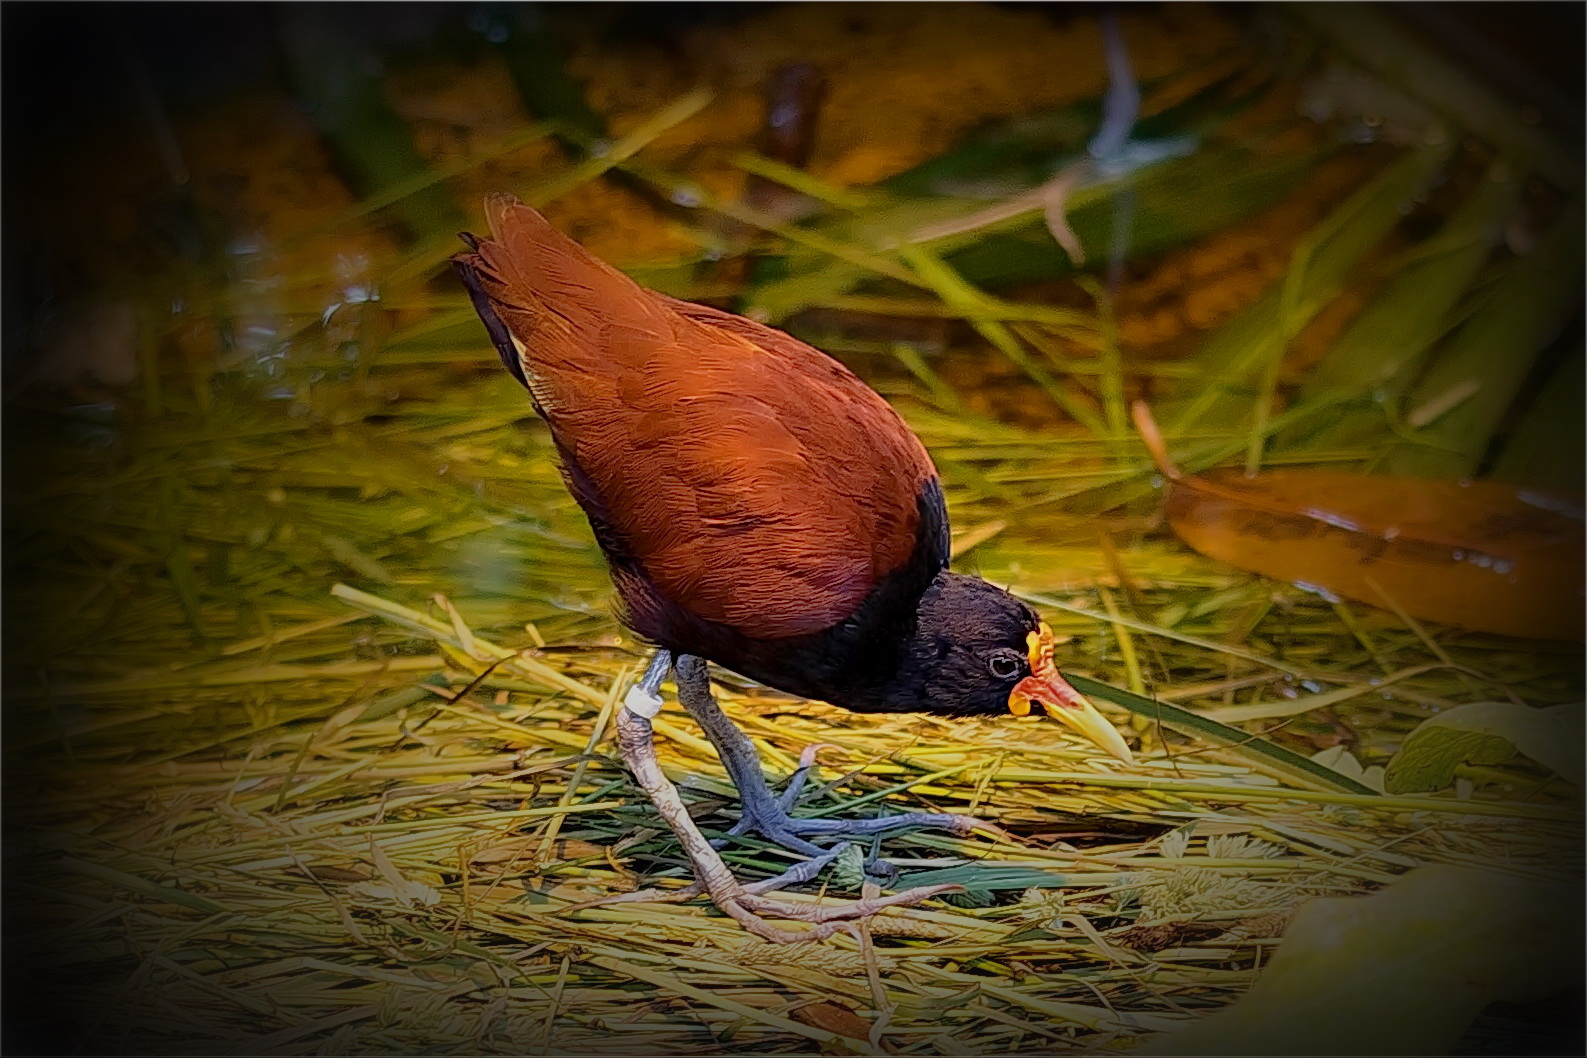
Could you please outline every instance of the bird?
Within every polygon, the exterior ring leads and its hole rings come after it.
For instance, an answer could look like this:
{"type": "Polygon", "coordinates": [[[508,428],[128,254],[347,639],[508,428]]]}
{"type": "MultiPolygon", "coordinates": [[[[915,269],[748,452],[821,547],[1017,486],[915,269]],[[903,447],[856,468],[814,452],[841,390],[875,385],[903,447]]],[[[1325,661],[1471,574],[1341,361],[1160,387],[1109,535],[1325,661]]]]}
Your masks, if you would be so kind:
{"type": "Polygon", "coordinates": [[[926,449],[890,404],[839,361],[780,330],[732,313],[647,290],[561,232],[536,210],[510,195],[492,193],[484,201],[489,237],[460,234],[468,249],[451,259],[493,344],[546,423],[568,489],[586,516],[610,570],[622,622],[656,651],[614,716],[616,743],[624,763],[683,845],[697,880],[675,896],[707,894],[719,908],[768,941],[812,941],[884,907],[915,903],[948,887],[924,887],[816,909],[763,894],[814,877],[853,839],[927,825],[969,834],[979,823],[961,814],[915,813],[868,819],[801,819],[789,814],[814,755],[810,750],[781,796],[770,793],[754,746],[718,706],[710,689],[710,663],[791,695],[865,712],[922,712],[954,717],[1029,715],[1035,706],[1126,762],[1130,748],[1113,726],[1061,676],[1053,657],[1055,635],[1029,605],[987,581],[950,570],[949,525],[940,478],[926,449]],[[681,704],[706,732],[740,794],[743,812],[729,835],[752,831],[808,858],[777,878],[741,885],[699,831],[656,761],[652,725],[669,674],[681,704]],[[804,929],[776,927],[770,919],[805,920],[804,929]]]}

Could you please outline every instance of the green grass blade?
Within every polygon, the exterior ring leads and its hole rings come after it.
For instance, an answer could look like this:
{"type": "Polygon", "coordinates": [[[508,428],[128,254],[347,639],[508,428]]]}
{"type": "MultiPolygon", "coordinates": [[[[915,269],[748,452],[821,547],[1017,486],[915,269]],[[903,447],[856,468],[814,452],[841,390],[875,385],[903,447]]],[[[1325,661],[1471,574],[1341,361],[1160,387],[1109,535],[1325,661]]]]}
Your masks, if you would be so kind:
{"type": "Polygon", "coordinates": [[[1196,360],[1203,373],[1194,396],[1180,409],[1170,429],[1178,433],[1205,421],[1242,421],[1248,412],[1255,373],[1282,348],[1285,333],[1310,319],[1336,296],[1362,258],[1391,232],[1411,202],[1441,172],[1453,148],[1446,144],[1412,151],[1360,189],[1306,237],[1311,249],[1293,295],[1294,306],[1286,319],[1283,283],[1269,289],[1261,298],[1221,327],[1204,345],[1196,360]]]}
{"type": "MultiPolygon", "coordinates": [[[[666,131],[691,117],[710,102],[712,93],[701,87],[688,93],[662,109],[627,135],[615,141],[605,153],[582,161],[556,176],[525,191],[522,198],[531,205],[540,208],[621,165],[666,131]]],[[[389,281],[395,284],[421,276],[442,264],[457,249],[458,243],[452,230],[429,239],[415,249],[403,263],[393,271],[389,281]]]]}
{"type": "Polygon", "coordinates": [[[203,897],[106,866],[80,860],[73,857],[63,857],[62,865],[75,872],[102,880],[120,888],[145,896],[179,905],[209,915],[230,913],[232,909],[203,897]]]}
{"type": "Polygon", "coordinates": [[[574,140],[601,140],[608,135],[605,120],[589,105],[582,85],[567,73],[563,44],[553,25],[548,24],[547,11],[542,5],[516,5],[494,16],[512,21],[496,48],[527,109],[536,118],[555,122],[576,135],[560,134],[558,140],[577,156],[583,157],[582,145],[574,140]]]}
{"type": "Polygon", "coordinates": [[[1507,442],[1493,470],[1493,477],[1526,485],[1559,491],[1567,495],[1580,495],[1587,472],[1583,441],[1587,434],[1587,424],[1584,420],[1583,393],[1587,391],[1587,375],[1583,345],[1578,341],[1573,350],[1556,369],[1507,442]]]}
{"type": "Polygon", "coordinates": [[[1207,741],[1246,759],[1252,766],[1269,773],[1276,773],[1307,788],[1375,796],[1376,791],[1350,778],[1276,744],[1170,704],[1157,701],[1084,677],[1066,673],[1066,679],[1083,695],[1113,703],[1176,732],[1207,741]]]}
{"type": "MultiPolygon", "coordinates": [[[[1437,477],[1458,477],[1476,472],[1489,444],[1536,359],[1581,302],[1583,281],[1583,209],[1578,201],[1555,220],[1547,237],[1531,254],[1516,262],[1491,298],[1444,345],[1410,396],[1408,414],[1414,417],[1419,409],[1431,408],[1464,392],[1470,394],[1411,436],[1416,447],[1405,446],[1392,453],[1386,468],[1391,473],[1437,477]]],[[[1580,437],[1568,441],[1580,448],[1580,437]]]]}
{"type": "Polygon", "coordinates": [[[1513,211],[1522,181],[1491,174],[1467,199],[1439,232],[1420,246],[1413,260],[1388,282],[1329,349],[1299,390],[1298,403],[1314,405],[1320,413],[1307,424],[1311,431],[1291,430],[1281,441],[1280,447],[1312,449],[1347,446],[1382,432],[1385,418],[1377,406],[1342,406],[1372,393],[1376,401],[1402,393],[1435,343],[1445,332],[1458,301],[1467,293],[1497,243],[1504,224],[1513,211]]]}
{"type": "Polygon", "coordinates": [[[962,309],[972,324],[978,331],[1043,389],[1059,407],[1094,435],[1106,434],[1106,427],[1098,416],[1069,393],[1060,381],[1030,354],[1002,321],[994,318],[996,307],[992,302],[922,246],[906,246],[899,251],[904,260],[948,303],[962,309]]]}
{"type": "MultiPolygon", "coordinates": [[[[380,66],[341,11],[318,5],[290,5],[279,9],[280,34],[289,75],[297,92],[308,104],[320,131],[334,151],[359,197],[371,196],[425,175],[428,168],[415,146],[409,127],[387,102],[380,66]]],[[[419,239],[457,230],[465,217],[444,186],[428,183],[393,201],[393,210],[410,236],[419,239]]]]}

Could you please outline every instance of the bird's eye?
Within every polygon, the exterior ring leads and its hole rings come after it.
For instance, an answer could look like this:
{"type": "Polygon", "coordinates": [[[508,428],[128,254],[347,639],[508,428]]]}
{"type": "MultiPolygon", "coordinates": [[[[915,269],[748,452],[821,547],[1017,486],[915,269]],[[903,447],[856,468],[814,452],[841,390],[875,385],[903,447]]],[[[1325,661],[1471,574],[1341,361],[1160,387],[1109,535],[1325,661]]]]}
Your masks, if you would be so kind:
{"type": "Polygon", "coordinates": [[[1023,670],[1023,660],[1014,651],[1000,651],[990,656],[988,663],[989,669],[992,675],[1000,679],[1010,679],[1018,675],[1023,670]]]}

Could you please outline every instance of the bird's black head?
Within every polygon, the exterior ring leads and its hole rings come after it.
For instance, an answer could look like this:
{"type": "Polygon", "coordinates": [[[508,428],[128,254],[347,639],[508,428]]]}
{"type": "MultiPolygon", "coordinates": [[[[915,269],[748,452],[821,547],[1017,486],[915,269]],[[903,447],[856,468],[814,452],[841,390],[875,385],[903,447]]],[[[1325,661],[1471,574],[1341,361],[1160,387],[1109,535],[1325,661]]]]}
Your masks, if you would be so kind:
{"type": "Polygon", "coordinates": [[[1116,756],[1130,760],[1129,748],[1108,721],[1061,677],[1052,658],[1053,634],[1028,605],[984,580],[943,571],[920,599],[914,632],[905,643],[897,671],[883,692],[889,710],[928,712],[952,716],[1028,714],[1035,705],[1116,756]]]}
{"type": "Polygon", "coordinates": [[[1001,714],[1009,711],[1010,693],[1032,671],[1028,639],[1033,634],[1040,635],[1041,621],[1031,608],[1008,593],[980,579],[944,571],[920,598],[914,634],[903,646],[899,667],[885,694],[894,709],[953,715],[1001,714]]]}

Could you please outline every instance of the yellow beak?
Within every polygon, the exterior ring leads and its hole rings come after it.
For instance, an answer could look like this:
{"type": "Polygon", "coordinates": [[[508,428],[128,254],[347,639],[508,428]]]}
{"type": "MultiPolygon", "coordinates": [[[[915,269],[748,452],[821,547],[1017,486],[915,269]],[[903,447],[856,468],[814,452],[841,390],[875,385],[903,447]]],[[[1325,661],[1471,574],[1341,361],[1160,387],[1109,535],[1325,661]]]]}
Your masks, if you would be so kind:
{"type": "Polygon", "coordinates": [[[1026,677],[1013,688],[1009,697],[1009,711],[1018,716],[1028,715],[1034,702],[1039,702],[1049,717],[1061,722],[1125,763],[1133,763],[1133,756],[1128,746],[1111,723],[1061,676],[1052,658],[1053,636],[1044,622],[1039,633],[1030,633],[1027,641],[1032,675],[1026,677]]]}

